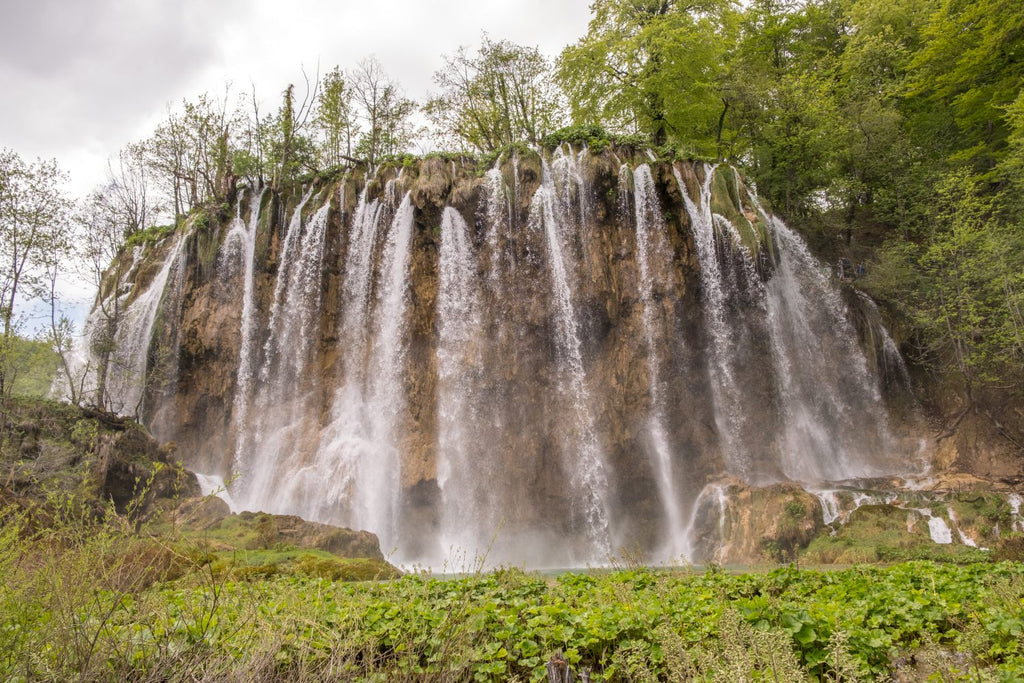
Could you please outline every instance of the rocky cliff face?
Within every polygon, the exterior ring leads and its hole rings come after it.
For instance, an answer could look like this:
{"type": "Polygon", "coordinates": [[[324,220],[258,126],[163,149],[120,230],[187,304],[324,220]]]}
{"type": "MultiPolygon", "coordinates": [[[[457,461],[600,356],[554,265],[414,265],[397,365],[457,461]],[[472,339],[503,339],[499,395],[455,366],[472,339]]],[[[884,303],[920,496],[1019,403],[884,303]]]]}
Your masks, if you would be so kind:
{"type": "Polygon", "coordinates": [[[800,239],[764,210],[733,169],[685,162],[655,163],[622,149],[597,154],[567,148],[503,159],[491,169],[439,158],[319,181],[281,193],[243,188],[225,218],[209,217],[133,258],[124,284],[124,326],[148,341],[121,365],[145,369],[117,380],[141,395],[145,418],[159,438],[173,440],[191,468],[231,479],[231,493],[241,506],[372,530],[399,561],[439,562],[489,552],[488,560],[552,566],[602,561],[621,548],[637,548],[647,559],[723,559],[721,548],[747,548],[707,508],[716,491],[786,483],[784,497],[828,483],[922,472],[918,441],[897,437],[880,387],[901,384],[885,342],[865,357],[838,283],[810,256],[800,239]]]}

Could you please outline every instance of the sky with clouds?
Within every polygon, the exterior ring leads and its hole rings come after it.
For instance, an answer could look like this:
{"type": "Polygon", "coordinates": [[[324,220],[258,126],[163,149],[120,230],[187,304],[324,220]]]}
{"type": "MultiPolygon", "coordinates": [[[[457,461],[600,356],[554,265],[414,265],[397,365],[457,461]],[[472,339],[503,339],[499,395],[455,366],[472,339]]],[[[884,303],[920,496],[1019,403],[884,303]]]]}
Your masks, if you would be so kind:
{"type": "MultiPolygon", "coordinates": [[[[280,94],[288,83],[303,84],[303,70],[310,75],[338,66],[347,71],[369,56],[376,57],[388,75],[399,82],[407,96],[421,101],[432,88],[432,75],[459,46],[478,46],[482,34],[534,47],[551,57],[584,35],[590,18],[589,0],[287,0],[0,0],[0,148],[12,148],[24,159],[55,158],[70,177],[68,193],[79,198],[104,181],[108,160],[128,143],[145,139],[166,115],[168,107],[204,93],[219,97],[229,82],[234,97],[249,93],[254,86],[266,112],[278,107],[280,94]]],[[[72,319],[82,322],[94,292],[78,282],[68,282],[62,299],[72,319]]],[[[49,312],[28,303],[29,330],[42,325],[49,312]]]]}
{"type": "Polygon", "coordinates": [[[0,147],[11,147],[24,158],[55,157],[71,177],[71,193],[80,196],[102,181],[107,159],[127,143],[145,138],[166,113],[168,105],[205,92],[220,95],[229,81],[235,94],[247,92],[253,87],[270,110],[288,82],[302,83],[302,69],[311,75],[337,65],[347,70],[373,54],[387,73],[401,84],[409,97],[421,100],[432,87],[432,75],[460,45],[476,46],[483,31],[493,39],[508,39],[553,56],[583,35],[590,17],[589,0],[390,0],[386,2],[337,0],[0,0],[4,17],[0,25],[0,92],[5,93],[0,111],[0,147]]]}

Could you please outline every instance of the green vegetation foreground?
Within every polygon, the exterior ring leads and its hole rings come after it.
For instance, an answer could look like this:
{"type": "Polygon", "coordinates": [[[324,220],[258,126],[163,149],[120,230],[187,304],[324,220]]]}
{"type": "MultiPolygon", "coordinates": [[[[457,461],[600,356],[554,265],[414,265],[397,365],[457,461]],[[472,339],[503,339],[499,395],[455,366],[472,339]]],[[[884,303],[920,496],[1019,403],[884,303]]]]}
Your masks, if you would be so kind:
{"type": "Polygon", "coordinates": [[[1008,562],[956,566],[920,562],[823,572],[790,568],[736,575],[712,568],[705,571],[629,569],[606,574],[569,573],[553,579],[509,569],[452,580],[412,575],[389,581],[348,583],[326,579],[317,562],[303,562],[287,573],[239,573],[191,540],[167,541],[138,531],[115,515],[89,521],[65,505],[45,527],[7,507],[0,533],[0,676],[5,680],[344,680],[544,681],[546,661],[559,650],[576,670],[592,669],[592,681],[718,680],[922,680],[935,673],[943,680],[1020,680],[1024,673],[1024,564],[1008,562]]]}

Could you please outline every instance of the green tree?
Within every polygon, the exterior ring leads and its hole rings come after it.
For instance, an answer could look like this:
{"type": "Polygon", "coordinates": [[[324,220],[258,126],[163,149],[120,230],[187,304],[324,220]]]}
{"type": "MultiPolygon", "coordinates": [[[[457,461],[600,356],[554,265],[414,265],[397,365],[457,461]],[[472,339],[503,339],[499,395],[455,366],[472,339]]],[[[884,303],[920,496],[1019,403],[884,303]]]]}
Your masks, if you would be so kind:
{"type": "Polygon", "coordinates": [[[180,111],[169,111],[166,120],[158,126],[151,137],[143,143],[149,166],[167,194],[176,217],[187,215],[193,209],[209,199],[223,199],[227,193],[232,160],[230,138],[238,123],[237,114],[228,108],[228,89],[219,101],[204,93],[193,101],[183,100],[180,111]]]}
{"type": "Polygon", "coordinates": [[[0,396],[9,394],[16,369],[12,364],[11,349],[18,328],[17,307],[19,301],[38,297],[42,292],[46,262],[52,258],[61,263],[66,254],[62,246],[68,244],[66,233],[70,203],[61,187],[67,179],[54,160],[40,160],[26,164],[16,152],[0,148],[0,264],[0,323],[3,327],[0,342],[0,396]]]}
{"type": "Polygon", "coordinates": [[[557,68],[559,82],[566,93],[573,123],[605,126],[614,132],[647,134],[654,145],[662,145],[671,139],[698,153],[716,153],[727,103],[721,96],[720,84],[729,41],[726,29],[732,4],[729,0],[708,0],[685,3],[674,0],[598,0],[591,6],[594,13],[587,35],[561,53],[557,68]]]}
{"type": "Polygon", "coordinates": [[[320,86],[314,123],[320,137],[320,156],[323,164],[328,167],[336,167],[352,157],[353,142],[358,134],[358,127],[351,101],[351,93],[342,71],[336,66],[324,76],[320,86]]]}
{"type": "Polygon", "coordinates": [[[485,36],[476,54],[472,55],[462,46],[454,56],[445,56],[445,67],[434,74],[434,81],[442,90],[425,105],[426,114],[439,130],[441,139],[447,144],[487,152],[521,141],[534,143],[559,125],[561,109],[549,62],[536,48],[521,46],[509,41],[494,42],[485,36]]]}
{"type": "Polygon", "coordinates": [[[836,157],[844,131],[836,97],[838,55],[842,50],[845,39],[834,4],[825,2],[802,5],[778,0],[754,0],[739,18],[740,41],[732,55],[730,90],[735,100],[734,124],[739,132],[736,139],[737,156],[744,168],[756,178],[759,190],[778,208],[788,215],[806,215],[822,208],[821,194],[836,177],[836,157]]]}
{"type": "Polygon", "coordinates": [[[986,173],[993,171],[1006,152],[1009,130],[1004,109],[1018,98],[1024,83],[1024,5],[1014,0],[943,0],[930,15],[923,31],[923,44],[910,61],[913,73],[908,85],[907,104],[917,141],[923,145],[939,144],[948,161],[969,163],[975,171],[986,173]]]}
{"type": "Polygon", "coordinates": [[[415,102],[404,97],[398,84],[389,78],[375,59],[371,58],[360,63],[350,79],[354,101],[359,105],[361,116],[366,126],[365,132],[360,136],[356,149],[356,155],[364,159],[372,166],[383,156],[396,154],[403,151],[410,145],[415,134],[410,119],[416,108],[415,102]]]}
{"type": "Polygon", "coordinates": [[[940,372],[951,372],[959,381],[966,405],[973,405],[979,388],[1011,386],[1010,378],[1019,377],[1024,354],[1024,321],[1021,316],[1024,285],[1024,233],[1017,227],[1000,219],[994,197],[985,193],[977,178],[963,168],[941,177],[929,218],[930,232],[920,245],[900,240],[891,241],[884,252],[882,261],[867,283],[875,293],[889,299],[912,320],[920,336],[921,360],[940,372]]]}

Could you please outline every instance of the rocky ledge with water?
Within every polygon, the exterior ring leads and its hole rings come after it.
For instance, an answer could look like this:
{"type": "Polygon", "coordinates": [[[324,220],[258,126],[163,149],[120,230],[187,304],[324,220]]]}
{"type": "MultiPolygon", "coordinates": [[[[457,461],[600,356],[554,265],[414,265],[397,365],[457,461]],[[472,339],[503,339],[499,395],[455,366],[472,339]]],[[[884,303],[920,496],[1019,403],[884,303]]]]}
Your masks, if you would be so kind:
{"type": "MultiPolygon", "coordinates": [[[[695,162],[666,162],[625,147],[592,152],[568,147],[506,155],[487,169],[467,160],[440,157],[337,174],[278,191],[238,185],[228,206],[200,213],[164,240],[125,254],[113,265],[89,324],[80,362],[87,392],[101,388],[113,406],[138,411],[158,439],[174,441],[185,464],[221,481],[239,509],[259,510],[374,532],[398,562],[451,568],[468,559],[540,567],[603,564],[624,551],[647,562],[746,562],[790,557],[817,537],[831,537],[867,503],[946,523],[952,543],[982,542],[1021,524],[1012,481],[1000,486],[1005,509],[970,517],[945,500],[957,487],[945,485],[970,457],[923,419],[908,370],[874,303],[813,257],[802,238],[766,209],[733,168],[695,162]]],[[[908,533],[946,540],[937,523],[907,520],[908,533]]],[[[977,488],[994,490],[988,477],[977,488]]]]}
{"type": "Polygon", "coordinates": [[[0,406],[0,464],[5,476],[0,491],[0,505],[5,515],[21,513],[34,525],[51,526],[56,521],[80,520],[82,529],[93,529],[92,522],[116,517],[141,537],[161,538],[168,543],[187,538],[209,553],[237,556],[261,550],[314,558],[325,567],[325,557],[358,561],[328,563],[333,570],[336,564],[342,577],[367,578],[396,575],[396,570],[385,562],[376,536],[368,532],[309,522],[297,517],[247,512],[233,513],[216,487],[211,490],[206,479],[189,471],[178,461],[174,443],[158,444],[141,424],[103,411],[29,399],[6,399],[0,406]]]}

